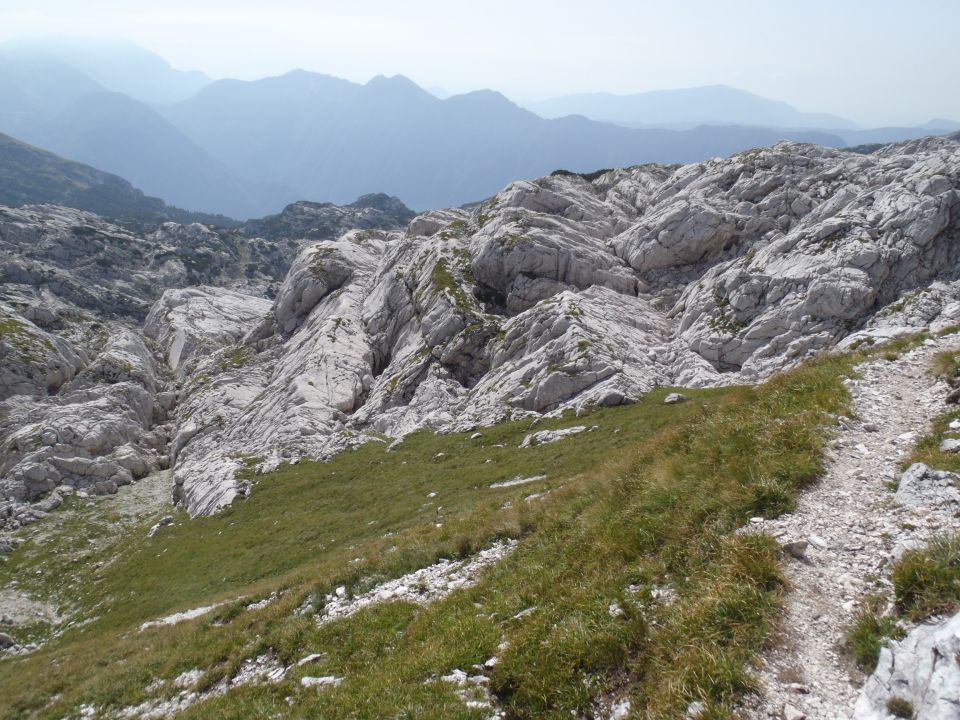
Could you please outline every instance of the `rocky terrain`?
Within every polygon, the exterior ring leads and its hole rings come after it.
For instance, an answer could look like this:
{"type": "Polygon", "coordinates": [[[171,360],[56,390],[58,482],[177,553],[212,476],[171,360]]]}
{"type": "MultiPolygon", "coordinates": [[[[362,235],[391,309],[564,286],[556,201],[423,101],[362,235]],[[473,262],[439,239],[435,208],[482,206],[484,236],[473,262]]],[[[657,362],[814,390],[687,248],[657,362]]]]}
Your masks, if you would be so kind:
{"type": "MultiPolygon", "coordinates": [[[[144,236],[89,213],[57,206],[0,207],[0,473],[4,503],[0,508],[0,522],[12,529],[57,507],[69,488],[103,495],[170,464],[171,440],[178,426],[173,413],[179,393],[179,353],[186,358],[208,348],[235,343],[267,312],[289,266],[304,241],[293,238],[276,241],[266,231],[254,233],[251,228],[213,229],[206,225],[165,223],[144,236]],[[161,297],[161,307],[172,310],[183,304],[183,317],[199,324],[199,344],[183,333],[170,341],[178,351],[161,355],[145,321],[161,297]],[[225,323],[217,319],[232,303],[236,313],[225,323]]],[[[258,221],[266,226],[296,223],[304,236],[329,237],[353,227],[398,227],[410,214],[399,202],[371,195],[346,208],[295,203],[280,215],[258,221]]]]}
{"type": "MultiPolygon", "coordinates": [[[[465,431],[511,419],[540,417],[632,403],[659,386],[698,388],[758,382],[825,351],[860,347],[925,329],[946,334],[897,360],[874,360],[851,385],[857,419],[842,425],[823,483],[803,497],[795,513],[751,525],[793,545],[798,560],[788,564],[787,653],[767,655],[761,670],[763,693],[747,711],[758,717],[834,717],[838,707],[863,718],[884,717],[889,696],[910,694],[915,707],[939,707],[923,694],[954,677],[935,667],[930,678],[902,677],[900,657],[922,657],[956,642],[949,622],[920,627],[886,652],[860,699],[836,647],[843,629],[868,592],[883,590],[883,571],[908,545],[956,526],[957,491],[952,478],[916,465],[901,477],[896,467],[948,391],[924,373],[934,353],[955,345],[950,333],[960,322],[960,140],[929,137],[863,154],[790,143],[688,166],[649,165],[582,176],[566,173],[512,185],[475,207],[413,214],[392,197],[366,196],[349,206],[297,202],[279,214],[230,229],[168,222],[144,233],[86,212],[47,204],[0,209],[0,551],[14,550],[17,529],[56,510],[68,494],[109,495],[150,475],[150,493],[171,496],[193,516],[213,513],[255,491],[256,474],[307,458],[327,458],[368,442],[396,448],[414,430],[465,431]],[[899,510],[887,512],[891,495],[884,482],[899,480],[899,510]]],[[[445,562],[358,597],[360,605],[379,602],[381,593],[416,595],[423,571],[454,583],[461,564],[445,562]]],[[[521,448],[588,431],[587,423],[562,430],[530,432],[521,448]]],[[[544,479],[532,474],[490,488],[544,479]]],[[[506,543],[486,559],[504,557],[506,543]]]]}
{"type": "Polygon", "coordinates": [[[567,174],[514,184],[473,210],[432,211],[411,221],[394,207],[291,206],[284,214],[231,232],[171,223],[140,237],[89,214],[47,206],[1,211],[3,396],[0,462],[4,495],[16,504],[36,503],[61,484],[104,493],[169,463],[174,469],[176,492],[193,514],[213,511],[245,492],[250,472],[307,456],[327,456],[355,443],[399,437],[419,427],[462,428],[525,415],[629,402],[657,385],[704,386],[757,380],[852,337],[866,341],[960,318],[960,287],[956,284],[960,143],[934,138],[891,146],[869,156],[792,143],[689,166],[647,166],[607,172],[591,180],[567,174]]]}
{"type": "Polygon", "coordinates": [[[933,137],[862,154],[789,143],[692,165],[639,167],[605,172],[589,179],[567,173],[513,184],[472,210],[431,211],[414,219],[385,199],[362,200],[346,208],[302,203],[233,232],[168,223],[142,238],[89,214],[47,206],[1,211],[0,224],[4,364],[0,470],[8,503],[40,503],[60,484],[106,493],[158,467],[173,466],[177,495],[193,514],[214,511],[246,492],[252,471],[307,457],[326,457],[352,444],[396,439],[417,428],[460,429],[528,415],[628,403],[658,385],[704,386],[757,381],[816,353],[960,319],[960,287],[957,283],[960,143],[933,137]]]}
{"type": "Polygon", "coordinates": [[[844,647],[844,634],[871,597],[890,597],[889,571],[908,549],[920,548],[939,535],[960,530],[960,494],[955,473],[936,471],[918,462],[903,473],[899,468],[935,416],[943,411],[948,388],[928,373],[934,353],[960,346],[955,336],[938,340],[927,339],[921,347],[893,361],[881,359],[860,367],[860,379],[848,381],[853,395],[855,420],[845,421],[832,444],[825,475],[816,487],[803,495],[795,511],[774,520],[755,519],[745,531],[769,533],[788,548],[786,570],[791,589],[778,637],[761,670],[762,690],[755,706],[748,709],[748,718],[827,719],[840,717],[869,720],[888,717],[887,702],[895,696],[908,700],[920,718],[956,718],[960,675],[948,659],[956,655],[960,617],[917,626],[906,640],[882,651],[880,667],[860,690],[860,677],[844,647]]]}

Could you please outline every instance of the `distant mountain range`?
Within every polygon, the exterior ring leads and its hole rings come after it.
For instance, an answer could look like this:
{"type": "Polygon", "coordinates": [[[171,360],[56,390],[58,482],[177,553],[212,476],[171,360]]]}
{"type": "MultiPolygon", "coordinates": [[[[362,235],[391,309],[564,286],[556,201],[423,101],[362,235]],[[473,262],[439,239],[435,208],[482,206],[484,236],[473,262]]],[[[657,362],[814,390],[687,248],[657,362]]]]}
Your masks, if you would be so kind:
{"type": "Polygon", "coordinates": [[[142,102],[158,104],[169,103],[186,99],[213,81],[202,72],[177,70],[161,57],[132,43],[113,40],[91,40],[72,38],[43,40],[11,41],[0,46],[0,52],[26,60],[43,61],[56,61],[73,68],[110,91],[122,93],[142,102]]]}
{"type": "Polygon", "coordinates": [[[54,57],[12,53],[0,47],[0,96],[5,100],[0,106],[0,132],[74,160],[120,175],[147,193],[177,206],[240,218],[268,214],[299,198],[295,191],[247,180],[226,167],[190,140],[148,105],[121,93],[112,92],[75,68],[54,57]]]}
{"type": "Polygon", "coordinates": [[[664,90],[625,95],[602,93],[578,94],[524,104],[528,109],[546,118],[554,118],[576,114],[598,120],[636,127],[650,127],[686,129],[700,125],[734,125],[813,129],[859,129],[855,123],[833,115],[801,112],[786,103],[765,98],[746,91],[722,85],[664,90]]]}
{"type": "Polygon", "coordinates": [[[722,85],[655,91],[625,95],[605,93],[585,93],[523,103],[526,108],[546,118],[578,115],[631,128],[662,128],[683,130],[704,126],[736,126],[785,130],[815,129],[840,138],[845,145],[852,146],[875,143],[887,143],[913,139],[933,134],[943,134],[960,129],[960,123],[940,118],[912,127],[888,127],[865,129],[844,118],[828,114],[802,112],[783,102],[771,100],[746,91],[722,85]]]}
{"type": "Polygon", "coordinates": [[[377,190],[398,196],[415,208],[457,205],[483,198],[512,180],[540,176],[560,167],[579,171],[649,162],[686,162],[729,153],[786,138],[842,146],[840,137],[811,131],[781,133],[758,129],[730,128],[699,128],[690,131],[636,130],[574,116],[549,121],[519,107],[498,93],[484,90],[441,100],[402,76],[378,77],[363,85],[323,75],[296,70],[283,76],[251,82],[228,80],[212,83],[193,97],[163,110],[166,116],[183,134],[240,174],[296,188],[306,197],[318,197],[341,203],[371,190],[374,177],[377,190]]]}
{"type": "Polygon", "coordinates": [[[652,162],[693,162],[787,139],[840,147],[898,140],[941,131],[934,127],[861,130],[840,117],[800,112],[783,103],[722,86],[617,97],[603,94],[574,96],[532,106],[550,119],[521,108],[497,92],[486,90],[440,99],[404,77],[376,77],[365,85],[302,70],[256,81],[221,80],[214,82],[202,74],[177,71],[157,56],[133,45],[76,43],[0,44],[0,132],[124,178],[145,192],[177,206],[244,219],[274,213],[293,201],[303,199],[344,203],[367,193],[388,192],[416,209],[457,205],[485,198],[513,179],[538,177],[560,168],[580,172],[652,162]]]}

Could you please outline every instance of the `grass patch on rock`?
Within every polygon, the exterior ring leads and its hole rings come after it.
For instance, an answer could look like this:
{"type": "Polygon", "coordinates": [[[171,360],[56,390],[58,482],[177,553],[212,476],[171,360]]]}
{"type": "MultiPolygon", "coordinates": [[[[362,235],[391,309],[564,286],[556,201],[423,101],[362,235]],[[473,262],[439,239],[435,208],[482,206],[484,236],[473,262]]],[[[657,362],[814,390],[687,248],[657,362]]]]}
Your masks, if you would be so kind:
{"type": "Polygon", "coordinates": [[[896,618],[883,615],[874,608],[865,610],[858,614],[854,622],[845,632],[845,645],[859,668],[866,673],[872,673],[876,667],[882,647],[891,639],[902,639],[904,633],[896,618]]]}
{"type": "Polygon", "coordinates": [[[913,620],[921,620],[934,615],[954,614],[960,607],[960,534],[938,537],[922,549],[908,551],[895,566],[892,576],[895,598],[899,611],[913,620]]]}

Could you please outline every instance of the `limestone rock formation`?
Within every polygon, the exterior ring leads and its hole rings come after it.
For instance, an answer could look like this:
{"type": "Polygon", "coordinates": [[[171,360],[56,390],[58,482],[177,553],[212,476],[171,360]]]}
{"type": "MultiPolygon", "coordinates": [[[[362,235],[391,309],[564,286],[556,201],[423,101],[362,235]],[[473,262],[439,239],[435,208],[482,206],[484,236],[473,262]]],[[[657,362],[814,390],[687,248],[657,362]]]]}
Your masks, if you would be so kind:
{"type": "MultiPolygon", "coordinates": [[[[632,402],[656,386],[704,386],[757,381],[816,353],[960,322],[960,143],[947,137],[890,145],[869,156],[792,142],[687,166],[640,166],[584,177],[566,173],[514,184],[472,209],[433,210],[411,220],[391,199],[376,195],[346,208],[304,203],[235,231],[167,223],[145,239],[77,210],[43,207],[4,210],[0,218],[0,301],[36,350],[5,372],[0,389],[20,417],[81,407],[97,393],[145,393],[145,400],[123,399],[141,409],[113,445],[90,453],[90,460],[111,455],[119,446],[144,447],[173,466],[178,495],[193,513],[211,512],[246,492],[251,472],[308,457],[326,457],[356,443],[398,438],[418,428],[465,429],[504,420],[632,402]],[[130,333],[139,337],[152,366],[134,346],[130,333]]],[[[26,468],[45,466],[24,448],[2,450],[4,494],[26,498],[59,481],[38,469],[27,493],[26,468]]],[[[11,449],[8,429],[0,438],[11,449]]]]}
{"type": "MultiPolygon", "coordinates": [[[[176,460],[179,448],[199,433],[184,415],[174,413],[181,396],[203,384],[196,367],[208,362],[214,375],[240,367],[248,349],[234,346],[263,320],[272,307],[271,298],[306,239],[293,236],[279,241],[259,237],[251,228],[227,229],[165,223],[145,237],[86,212],[53,206],[32,206],[0,209],[0,500],[0,529],[31,521],[52,509],[42,496],[58,487],[106,494],[176,460]]],[[[312,214],[313,219],[334,217],[337,223],[315,229],[314,237],[372,223],[390,225],[406,209],[391,199],[373,198],[354,207],[322,206],[312,214]]],[[[231,398],[213,393],[208,398],[214,418],[222,415],[231,398]]],[[[253,396],[241,395],[240,405],[248,405],[253,396]]]]}
{"type": "Polygon", "coordinates": [[[910,705],[914,717],[926,720],[952,720],[960,716],[960,634],[960,613],[939,623],[921,625],[910,632],[906,638],[882,649],[877,668],[868,680],[857,702],[853,716],[853,720],[884,720],[895,717],[889,710],[888,703],[895,698],[910,705]]]}

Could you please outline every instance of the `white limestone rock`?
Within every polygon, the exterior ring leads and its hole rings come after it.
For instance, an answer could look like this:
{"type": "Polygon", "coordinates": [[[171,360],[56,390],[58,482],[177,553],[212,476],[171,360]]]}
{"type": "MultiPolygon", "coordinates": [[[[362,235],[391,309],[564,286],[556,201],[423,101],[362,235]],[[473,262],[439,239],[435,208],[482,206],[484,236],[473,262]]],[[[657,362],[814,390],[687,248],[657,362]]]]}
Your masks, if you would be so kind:
{"type": "Polygon", "coordinates": [[[960,715],[960,664],[956,661],[960,654],[960,613],[939,623],[922,625],[914,629],[901,641],[892,643],[881,650],[877,668],[867,681],[855,706],[853,720],[887,720],[893,717],[887,710],[887,702],[893,698],[899,698],[911,703],[915,717],[925,720],[953,720],[960,715]]]}
{"type": "Polygon", "coordinates": [[[205,287],[167,290],[151,308],[144,325],[144,334],[156,342],[162,348],[167,365],[181,377],[193,370],[197,361],[211,352],[237,343],[269,313],[271,303],[265,299],[222,288],[205,287]]]}
{"type": "Polygon", "coordinates": [[[0,303],[0,400],[16,395],[29,395],[42,396],[56,391],[83,367],[84,357],[71,343],[56,335],[46,332],[16,312],[8,304],[0,303]]]}
{"type": "Polygon", "coordinates": [[[78,211],[46,207],[0,211],[0,268],[11,282],[0,285],[0,300],[45,351],[0,372],[0,398],[7,397],[0,427],[0,488],[12,497],[34,498],[61,482],[107,490],[161,461],[173,464],[177,495],[193,514],[211,512],[247,493],[251,472],[310,457],[322,459],[353,445],[430,427],[442,432],[636,401],[654,387],[701,387],[757,381],[820,352],[960,323],[960,284],[949,271],[960,262],[960,144],[945,137],[891,145],[869,156],[792,142],[687,166],[646,166],[603,172],[591,180],[567,173],[515,183],[473,209],[434,210],[413,219],[405,232],[381,231],[402,215],[388,201],[350,211],[306,203],[235,232],[168,222],[144,239],[78,211]],[[58,441],[56,431],[65,424],[82,428],[84,440],[58,441]],[[321,219],[332,218],[337,228],[365,227],[324,239],[321,219]]]}
{"type": "Polygon", "coordinates": [[[935,470],[922,463],[915,463],[902,473],[895,496],[898,502],[909,507],[941,508],[946,507],[960,508],[960,487],[958,483],[959,476],[954,473],[935,470]]]}

